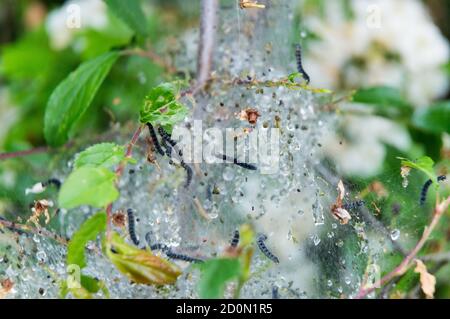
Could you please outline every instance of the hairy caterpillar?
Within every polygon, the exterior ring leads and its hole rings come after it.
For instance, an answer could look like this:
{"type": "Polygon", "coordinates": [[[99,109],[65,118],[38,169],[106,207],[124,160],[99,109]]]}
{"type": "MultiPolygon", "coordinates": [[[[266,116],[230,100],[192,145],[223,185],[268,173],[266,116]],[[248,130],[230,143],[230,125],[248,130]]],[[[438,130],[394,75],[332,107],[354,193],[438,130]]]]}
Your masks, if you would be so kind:
{"type": "Polygon", "coordinates": [[[239,243],[240,238],[240,234],[238,230],[235,230],[234,233],[233,237],[230,244],[232,248],[233,247],[237,247],[237,246],[239,243]]]}
{"type": "Polygon", "coordinates": [[[255,165],[244,163],[239,163],[237,159],[238,158],[235,158],[231,159],[224,154],[219,156],[225,161],[228,162],[232,162],[232,163],[245,169],[252,170],[257,170],[257,168],[255,165]]]}
{"type": "MultiPolygon", "coordinates": [[[[423,186],[420,194],[420,198],[419,202],[422,207],[425,204],[428,191],[433,182],[430,178],[429,180],[427,180],[423,186]]],[[[446,176],[444,175],[442,175],[437,177],[437,181],[444,181],[446,180],[446,176]]]]}
{"type": "Polygon", "coordinates": [[[361,207],[365,205],[365,201],[361,200],[358,200],[358,201],[347,203],[342,206],[345,210],[356,210],[361,207]]]}
{"type": "Polygon", "coordinates": [[[149,130],[150,136],[157,152],[161,155],[164,156],[164,152],[159,142],[155,131],[154,128],[150,122],[149,123],[148,121],[147,126],[149,130]]]}
{"type": "Polygon", "coordinates": [[[275,263],[279,263],[279,259],[272,253],[269,250],[266,246],[264,242],[266,239],[267,241],[267,236],[263,234],[259,236],[257,240],[257,244],[262,253],[268,258],[275,263]]]}
{"type": "Polygon", "coordinates": [[[134,214],[132,209],[128,209],[127,211],[128,217],[128,228],[130,237],[133,243],[137,246],[139,245],[139,241],[136,236],[135,229],[135,225],[134,214]]]}
{"type": "Polygon", "coordinates": [[[53,185],[59,190],[61,186],[61,181],[55,178],[51,178],[45,182],[42,183],[42,186],[45,187],[50,186],[48,185],[53,185]]]}
{"type": "Polygon", "coordinates": [[[200,263],[204,261],[202,260],[185,255],[172,252],[172,250],[167,246],[163,244],[159,243],[154,244],[150,244],[150,240],[147,236],[150,233],[147,233],[146,237],[146,238],[147,242],[149,245],[151,250],[159,250],[165,253],[169,258],[177,260],[180,260],[193,263],[200,263]]]}
{"type": "Polygon", "coordinates": [[[180,260],[192,263],[203,263],[204,261],[200,259],[195,258],[185,255],[172,252],[170,249],[166,251],[165,252],[167,256],[168,257],[172,259],[179,260],[180,260]]]}
{"type": "Polygon", "coordinates": [[[310,78],[308,74],[306,72],[303,67],[302,60],[302,49],[300,44],[296,44],[295,49],[295,53],[297,65],[297,69],[299,73],[301,73],[303,77],[307,83],[308,85],[310,82],[310,78]]]}

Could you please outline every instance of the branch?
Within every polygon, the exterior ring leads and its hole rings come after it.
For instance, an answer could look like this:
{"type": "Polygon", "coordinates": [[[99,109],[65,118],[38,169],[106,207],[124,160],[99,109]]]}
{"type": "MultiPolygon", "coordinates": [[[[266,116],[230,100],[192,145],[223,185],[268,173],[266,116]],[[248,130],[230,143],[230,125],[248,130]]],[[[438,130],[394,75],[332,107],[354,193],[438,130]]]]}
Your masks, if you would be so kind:
{"type": "Polygon", "coordinates": [[[14,223],[6,220],[0,219],[0,225],[17,231],[22,231],[31,233],[44,237],[51,239],[63,245],[67,245],[68,241],[66,239],[59,235],[43,228],[41,229],[31,227],[27,225],[14,223]]]}
{"type": "Polygon", "coordinates": [[[217,30],[219,4],[218,0],[202,0],[201,5],[200,41],[199,42],[199,46],[197,64],[197,82],[196,87],[193,92],[195,92],[203,88],[210,77],[212,67],[213,55],[217,30]]]}
{"type": "Polygon", "coordinates": [[[429,226],[425,227],[425,229],[421,238],[413,249],[397,267],[392,271],[382,278],[371,287],[367,288],[361,287],[359,292],[355,298],[360,299],[364,297],[368,294],[379,288],[390,281],[395,277],[403,275],[408,269],[411,265],[411,261],[415,258],[418,253],[423,247],[426,242],[442,216],[447,210],[450,204],[450,197],[439,204],[437,204],[434,210],[432,219],[429,226]]]}
{"type": "Polygon", "coordinates": [[[28,156],[36,154],[44,153],[49,151],[50,149],[49,147],[45,146],[43,147],[38,147],[33,149],[21,151],[5,153],[0,154],[0,160],[12,159],[13,158],[28,156]]]}
{"type": "MultiPolygon", "coordinates": [[[[116,176],[116,182],[117,184],[122,174],[128,159],[132,157],[132,154],[133,148],[137,142],[144,126],[140,125],[135,132],[132,137],[132,138],[128,144],[125,154],[125,160],[120,163],[115,172],[116,176]]],[[[111,229],[112,207],[112,203],[111,203],[107,206],[106,210],[107,218],[107,233],[108,238],[111,233],[111,229]]]]}

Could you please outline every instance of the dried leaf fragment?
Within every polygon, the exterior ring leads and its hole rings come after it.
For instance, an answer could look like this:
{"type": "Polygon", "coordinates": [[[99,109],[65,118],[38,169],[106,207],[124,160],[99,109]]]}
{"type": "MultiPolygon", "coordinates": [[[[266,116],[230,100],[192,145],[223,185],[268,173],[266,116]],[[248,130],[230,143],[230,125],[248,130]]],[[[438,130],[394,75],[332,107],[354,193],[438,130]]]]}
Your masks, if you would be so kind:
{"type": "Polygon", "coordinates": [[[265,7],[265,5],[264,4],[260,4],[256,1],[246,0],[240,0],[239,5],[241,9],[264,9],[265,7]]]}
{"type": "Polygon", "coordinates": [[[37,227],[39,227],[39,219],[42,214],[44,214],[45,218],[45,224],[48,224],[50,221],[50,216],[48,210],[49,208],[54,206],[53,202],[49,200],[43,199],[42,200],[34,201],[34,205],[31,209],[32,213],[33,213],[31,217],[26,221],[28,222],[26,223],[31,222],[37,227]]]}
{"type": "Polygon", "coordinates": [[[343,183],[342,180],[340,180],[337,187],[338,191],[338,196],[336,200],[335,204],[332,205],[331,210],[332,214],[335,219],[339,220],[340,224],[344,225],[348,223],[351,219],[351,215],[350,214],[347,210],[342,207],[343,205],[343,201],[345,194],[345,188],[343,183]]]}
{"type": "Polygon", "coordinates": [[[428,273],[427,269],[425,265],[421,260],[417,259],[415,260],[416,264],[415,272],[420,274],[420,281],[422,290],[428,299],[433,299],[435,290],[436,280],[435,276],[428,273]]]}
{"type": "Polygon", "coordinates": [[[7,278],[0,281],[1,290],[0,288],[0,299],[2,299],[6,297],[11,291],[14,285],[13,281],[11,279],[7,278]]]}

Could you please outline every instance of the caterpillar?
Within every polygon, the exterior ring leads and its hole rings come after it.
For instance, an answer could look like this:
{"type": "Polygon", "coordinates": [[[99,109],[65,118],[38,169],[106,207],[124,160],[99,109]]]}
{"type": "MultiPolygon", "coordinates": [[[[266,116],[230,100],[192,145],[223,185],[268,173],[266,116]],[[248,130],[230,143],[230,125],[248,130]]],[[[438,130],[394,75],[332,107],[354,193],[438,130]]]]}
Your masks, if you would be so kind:
{"type": "Polygon", "coordinates": [[[193,173],[192,168],[189,166],[183,161],[181,161],[180,166],[184,168],[187,174],[186,182],[184,187],[187,188],[189,187],[192,181],[193,173]]]}
{"type": "Polygon", "coordinates": [[[220,156],[222,157],[222,159],[227,162],[232,162],[232,163],[245,169],[252,170],[257,170],[257,167],[254,165],[246,163],[239,163],[237,159],[238,158],[233,158],[232,160],[224,154],[220,156]]]}
{"type": "Polygon", "coordinates": [[[170,250],[168,246],[165,245],[160,243],[158,243],[150,245],[150,249],[153,250],[160,250],[164,252],[168,251],[170,250]]]}
{"type": "Polygon", "coordinates": [[[185,255],[181,254],[175,253],[166,245],[160,243],[152,244],[149,243],[150,239],[147,236],[149,233],[146,234],[146,239],[148,244],[149,244],[151,250],[159,250],[165,253],[169,258],[177,260],[180,260],[193,263],[200,263],[204,261],[202,260],[185,255]]]}
{"type": "Polygon", "coordinates": [[[132,209],[128,209],[127,211],[128,217],[128,228],[130,237],[133,243],[137,246],[139,245],[139,241],[136,236],[135,229],[135,225],[134,214],[132,209]]]}
{"type": "Polygon", "coordinates": [[[172,259],[179,260],[180,260],[192,263],[201,263],[205,262],[203,260],[192,257],[185,255],[172,252],[170,249],[166,251],[165,252],[167,256],[168,257],[172,259]]]}
{"type": "Polygon", "coordinates": [[[237,247],[237,246],[239,243],[240,238],[240,234],[238,230],[235,230],[234,233],[233,237],[230,244],[232,248],[233,247],[237,247]]]}
{"type": "Polygon", "coordinates": [[[361,207],[365,205],[365,201],[361,200],[358,200],[358,201],[347,203],[342,206],[345,210],[356,210],[361,207]]]}
{"type": "MultiPolygon", "coordinates": [[[[426,181],[423,186],[420,194],[420,198],[419,202],[422,207],[425,204],[427,195],[429,188],[432,184],[433,183],[432,179],[430,179],[426,181]]],[[[446,176],[444,175],[442,175],[437,177],[437,181],[444,181],[446,180],[446,176]]]]}
{"type": "Polygon", "coordinates": [[[277,286],[273,286],[272,289],[272,299],[279,299],[278,287],[277,286]]]}
{"type": "Polygon", "coordinates": [[[45,187],[50,186],[48,185],[53,185],[59,190],[61,186],[61,181],[55,178],[51,178],[45,182],[42,183],[42,186],[45,187]]]}
{"type": "Polygon", "coordinates": [[[159,142],[155,131],[153,125],[149,122],[146,124],[149,130],[150,136],[157,152],[161,155],[164,156],[164,152],[159,142]]]}
{"type": "Polygon", "coordinates": [[[173,140],[168,132],[166,132],[162,126],[159,126],[158,128],[158,132],[162,138],[168,142],[171,146],[175,146],[177,143],[173,140]]]}
{"type": "Polygon", "coordinates": [[[269,250],[265,244],[264,241],[267,240],[267,236],[263,234],[258,237],[257,242],[258,247],[265,256],[275,263],[279,263],[279,259],[272,253],[269,250]]]}
{"type": "Polygon", "coordinates": [[[296,44],[295,49],[295,53],[297,65],[297,69],[299,73],[301,73],[303,77],[307,83],[308,85],[310,82],[310,78],[308,74],[306,72],[303,67],[302,60],[302,49],[300,44],[296,44]]]}
{"type": "MultiPolygon", "coordinates": [[[[162,139],[162,144],[165,149],[165,155],[169,157],[171,160],[172,156],[172,150],[178,148],[176,147],[177,143],[171,137],[164,129],[162,126],[158,127],[158,132],[160,135],[162,139]]],[[[178,154],[180,158],[180,166],[185,170],[187,175],[186,182],[184,187],[187,188],[189,187],[192,181],[193,173],[191,167],[186,164],[183,160],[183,154],[182,150],[178,150],[178,154]]],[[[170,163],[173,163],[172,159],[170,163]]]]}

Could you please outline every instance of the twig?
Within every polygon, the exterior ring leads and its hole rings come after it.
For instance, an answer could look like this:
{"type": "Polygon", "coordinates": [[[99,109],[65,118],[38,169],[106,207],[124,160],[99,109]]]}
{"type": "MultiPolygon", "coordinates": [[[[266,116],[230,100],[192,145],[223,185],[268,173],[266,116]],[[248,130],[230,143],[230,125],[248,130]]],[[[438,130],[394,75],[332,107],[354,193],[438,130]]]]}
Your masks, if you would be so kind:
{"type": "Polygon", "coordinates": [[[14,152],[4,153],[0,154],[0,160],[12,159],[13,158],[28,156],[36,154],[44,153],[49,151],[50,149],[49,147],[45,146],[43,147],[39,147],[28,150],[14,152]]]}
{"type": "Polygon", "coordinates": [[[67,245],[68,241],[66,239],[59,235],[45,229],[44,228],[40,229],[31,227],[27,225],[22,224],[18,224],[13,222],[1,219],[0,220],[0,225],[1,225],[7,228],[13,229],[19,231],[29,232],[37,235],[51,239],[63,245],[67,245]]]}
{"type": "MultiPolygon", "coordinates": [[[[122,174],[128,159],[131,158],[134,145],[135,145],[141,133],[144,126],[145,125],[140,125],[135,132],[132,137],[132,138],[128,144],[125,154],[125,160],[121,162],[117,168],[115,173],[116,175],[116,182],[117,184],[122,174]]],[[[106,210],[107,218],[107,236],[109,240],[111,233],[112,206],[112,203],[111,203],[107,206],[106,210]]]]}
{"type": "Polygon", "coordinates": [[[116,174],[117,178],[120,178],[121,174],[122,175],[124,167],[125,167],[126,161],[127,160],[132,157],[132,150],[138,139],[141,133],[144,126],[142,125],[140,125],[133,135],[133,136],[131,140],[128,144],[125,155],[126,160],[119,164],[118,168],[116,170],[116,174]]]}
{"type": "Polygon", "coordinates": [[[429,225],[425,229],[422,236],[416,245],[413,249],[396,268],[378,281],[372,286],[368,288],[362,287],[355,298],[360,299],[364,297],[368,294],[379,288],[390,281],[395,277],[403,275],[408,269],[411,265],[411,261],[415,258],[417,254],[422,248],[441,218],[448,208],[450,204],[450,197],[449,197],[441,203],[436,205],[433,213],[433,217],[429,225]]]}
{"type": "Polygon", "coordinates": [[[218,19],[219,1],[217,0],[201,0],[201,12],[200,35],[199,47],[197,63],[197,83],[193,93],[194,93],[203,88],[210,77],[212,66],[214,48],[217,30],[218,19]]]}

